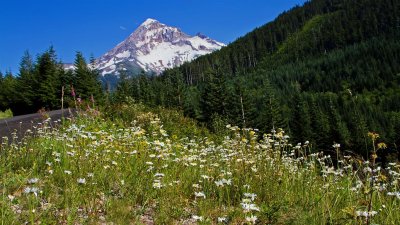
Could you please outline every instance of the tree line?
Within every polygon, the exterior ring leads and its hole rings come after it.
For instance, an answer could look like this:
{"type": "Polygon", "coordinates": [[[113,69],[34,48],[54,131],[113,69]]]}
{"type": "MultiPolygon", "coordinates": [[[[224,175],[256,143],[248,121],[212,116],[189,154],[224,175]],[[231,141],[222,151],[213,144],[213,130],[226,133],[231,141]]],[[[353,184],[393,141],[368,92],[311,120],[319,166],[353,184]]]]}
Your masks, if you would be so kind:
{"type": "Polygon", "coordinates": [[[65,108],[71,105],[74,97],[80,99],[89,101],[95,99],[102,102],[103,97],[103,93],[98,71],[94,67],[94,59],[88,64],[83,56],[81,52],[77,52],[73,70],[65,70],[62,63],[58,60],[54,48],[51,47],[43,53],[38,55],[34,60],[27,50],[21,60],[17,76],[14,76],[11,72],[7,72],[3,75],[0,71],[0,110],[12,109],[14,115],[18,115],[37,112],[38,110],[43,108],[47,110],[60,109],[62,104],[61,99],[64,91],[65,108]]]}

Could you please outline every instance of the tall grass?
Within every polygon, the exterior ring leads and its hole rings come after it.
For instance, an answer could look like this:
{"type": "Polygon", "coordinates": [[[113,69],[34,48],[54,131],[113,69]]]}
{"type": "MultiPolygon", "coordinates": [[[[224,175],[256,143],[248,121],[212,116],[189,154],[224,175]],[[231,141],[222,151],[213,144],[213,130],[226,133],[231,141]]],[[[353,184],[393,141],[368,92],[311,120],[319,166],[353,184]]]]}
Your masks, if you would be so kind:
{"type": "Polygon", "coordinates": [[[9,109],[5,110],[4,112],[0,111],[0,119],[3,119],[13,117],[13,114],[11,110],[9,109]]]}
{"type": "Polygon", "coordinates": [[[84,114],[71,120],[58,129],[50,129],[45,122],[38,129],[39,136],[10,144],[4,140],[0,152],[1,191],[0,212],[2,224],[54,224],[58,223],[81,224],[113,223],[118,224],[254,224],[400,224],[399,165],[392,164],[387,168],[382,168],[349,156],[342,156],[334,168],[331,158],[321,153],[310,154],[310,148],[307,144],[292,146],[289,138],[281,129],[264,135],[252,129],[242,129],[227,125],[226,136],[216,138],[176,112],[160,109],[156,112],[146,112],[141,105],[125,105],[118,108],[119,115],[110,120],[108,116],[84,114]]]}

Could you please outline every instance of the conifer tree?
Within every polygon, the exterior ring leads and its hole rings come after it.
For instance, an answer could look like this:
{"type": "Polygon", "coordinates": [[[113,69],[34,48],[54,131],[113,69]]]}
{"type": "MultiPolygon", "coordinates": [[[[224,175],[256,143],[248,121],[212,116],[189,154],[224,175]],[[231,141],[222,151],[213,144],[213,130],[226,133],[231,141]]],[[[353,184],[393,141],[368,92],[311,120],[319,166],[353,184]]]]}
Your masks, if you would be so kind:
{"type": "Polygon", "coordinates": [[[244,93],[242,80],[236,79],[233,84],[229,84],[227,85],[226,106],[226,113],[230,124],[241,125],[239,126],[245,127],[247,126],[246,122],[247,100],[245,97],[244,93]]]}
{"type": "Polygon", "coordinates": [[[37,62],[35,69],[35,76],[38,83],[38,89],[37,87],[36,92],[35,107],[43,107],[47,109],[55,109],[60,108],[61,104],[60,100],[61,96],[59,94],[61,91],[60,74],[62,70],[56,59],[56,54],[54,48],[51,46],[47,51],[38,57],[37,62]]]}
{"type": "Polygon", "coordinates": [[[284,117],[282,108],[276,94],[276,92],[267,78],[264,82],[264,90],[263,88],[264,95],[258,100],[261,100],[260,104],[261,108],[258,114],[257,120],[257,124],[260,124],[260,129],[265,132],[268,132],[273,129],[281,128],[287,131],[287,121],[284,117]]]}
{"type": "Polygon", "coordinates": [[[17,95],[18,101],[18,105],[14,111],[15,114],[21,114],[35,111],[34,103],[36,99],[36,95],[35,90],[39,89],[39,84],[35,76],[35,66],[31,56],[27,50],[23,56],[20,63],[19,73],[18,80],[18,90],[17,95]]]}
{"type": "Polygon", "coordinates": [[[225,115],[226,99],[226,89],[225,76],[221,74],[217,74],[216,72],[211,71],[206,75],[208,78],[208,82],[204,86],[201,97],[201,102],[200,102],[202,113],[202,121],[211,121],[212,115],[215,114],[221,115],[225,115]]]}
{"type": "Polygon", "coordinates": [[[115,93],[116,100],[119,102],[123,102],[127,96],[131,96],[132,95],[131,90],[132,87],[130,83],[131,79],[128,78],[128,76],[125,71],[120,71],[120,77],[115,93]]]}
{"type": "Polygon", "coordinates": [[[84,99],[88,99],[90,96],[88,89],[89,89],[87,81],[91,78],[89,74],[90,72],[85,59],[84,58],[81,52],[77,52],[76,55],[74,65],[75,68],[74,73],[74,85],[75,91],[77,96],[84,99]]]}
{"type": "Polygon", "coordinates": [[[313,138],[309,141],[311,141],[315,144],[317,150],[318,149],[325,150],[329,149],[332,145],[331,134],[331,126],[329,122],[329,119],[326,113],[325,114],[322,107],[318,105],[317,98],[314,94],[311,98],[310,108],[310,112],[312,123],[313,138]]]}
{"type": "Polygon", "coordinates": [[[99,80],[99,75],[98,71],[94,67],[94,61],[92,62],[90,67],[87,63],[81,52],[77,52],[74,65],[75,66],[74,75],[74,87],[76,91],[77,96],[81,97],[83,99],[90,100],[92,96],[98,101],[98,100],[102,99],[102,89],[101,84],[99,80]]]}
{"type": "Polygon", "coordinates": [[[290,128],[293,135],[293,139],[292,140],[296,143],[312,140],[312,134],[311,119],[307,102],[305,101],[299,92],[298,90],[295,94],[291,104],[293,107],[293,115],[291,119],[291,123],[290,128]]]}
{"type": "Polygon", "coordinates": [[[17,80],[15,79],[10,71],[6,71],[4,78],[2,80],[2,89],[1,91],[3,95],[4,104],[3,105],[3,110],[10,108],[13,109],[16,104],[16,97],[17,80]]]}

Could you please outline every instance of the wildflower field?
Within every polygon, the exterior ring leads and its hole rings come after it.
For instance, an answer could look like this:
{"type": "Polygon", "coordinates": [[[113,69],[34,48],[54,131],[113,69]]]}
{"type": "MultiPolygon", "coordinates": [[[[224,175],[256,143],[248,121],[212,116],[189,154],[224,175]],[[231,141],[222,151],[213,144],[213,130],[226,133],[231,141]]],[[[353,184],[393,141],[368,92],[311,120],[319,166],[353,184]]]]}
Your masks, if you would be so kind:
{"type": "MultiPolygon", "coordinates": [[[[341,153],[339,143],[332,146],[340,160],[335,160],[306,144],[290,144],[290,138],[281,130],[274,130],[269,134],[261,134],[252,129],[240,129],[229,124],[221,134],[212,134],[178,112],[161,109],[150,112],[140,105],[124,105],[114,111],[101,113],[81,112],[77,117],[63,121],[60,127],[51,127],[48,121],[31,129],[25,138],[10,140],[3,138],[0,151],[0,208],[1,224],[400,224],[399,164],[392,163],[383,169],[373,160],[365,161],[341,153]]],[[[377,134],[371,134],[371,153],[385,150],[377,134]]]]}

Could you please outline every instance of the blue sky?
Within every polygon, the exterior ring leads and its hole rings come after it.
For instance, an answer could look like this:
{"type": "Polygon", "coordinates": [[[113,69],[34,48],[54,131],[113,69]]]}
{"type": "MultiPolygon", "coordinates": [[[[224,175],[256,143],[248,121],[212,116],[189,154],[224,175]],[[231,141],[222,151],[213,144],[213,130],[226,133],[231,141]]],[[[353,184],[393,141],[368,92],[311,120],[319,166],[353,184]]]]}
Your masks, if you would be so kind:
{"type": "Polygon", "coordinates": [[[295,6],[303,4],[306,0],[185,0],[8,0],[0,2],[0,71],[11,70],[15,75],[18,71],[18,66],[24,51],[28,50],[34,56],[46,50],[49,46],[53,44],[59,58],[64,62],[73,62],[76,51],[81,51],[88,59],[91,53],[97,58],[123,40],[141,24],[146,18],[154,18],[165,24],[178,27],[185,33],[193,35],[200,32],[214,39],[228,44],[259,26],[271,21],[282,12],[295,6]]]}

